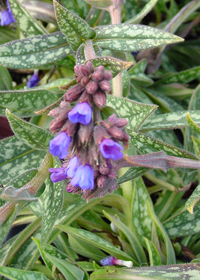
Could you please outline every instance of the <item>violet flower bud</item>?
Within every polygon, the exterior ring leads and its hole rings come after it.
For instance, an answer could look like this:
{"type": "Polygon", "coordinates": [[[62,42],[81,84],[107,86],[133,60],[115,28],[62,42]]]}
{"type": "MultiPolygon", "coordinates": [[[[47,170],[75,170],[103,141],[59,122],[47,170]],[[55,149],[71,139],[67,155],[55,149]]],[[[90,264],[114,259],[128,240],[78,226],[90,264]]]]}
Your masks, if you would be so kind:
{"type": "Polygon", "coordinates": [[[111,91],[111,87],[110,83],[106,80],[101,80],[103,81],[99,82],[99,87],[100,87],[102,91],[111,91]]]}
{"type": "Polygon", "coordinates": [[[118,139],[118,140],[122,140],[124,138],[124,134],[122,130],[116,126],[111,126],[113,127],[108,128],[107,131],[112,137],[118,139]]]}
{"type": "Polygon", "coordinates": [[[88,143],[89,140],[92,135],[93,131],[93,124],[92,122],[88,125],[83,125],[81,124],[79,128],[78,135],[79,138],[81,143],[84,144],[84,143],[88,143]]]}
{"type": "Polygon", "coordinates": [[[65,101],[72,102],[76,100],[78,100],[76,99],[80,96],[84,89],[84,86],[80,84],[76,84],[76,85],[72,87],[66,92],[64,98],[65,96],[65,101]]]}
{"type": "Polygon", "coordinates": [[[28,81],[27,83],[27,87],[31,88],[34,87],[39,83],[40,79],[38,73],[38,72],[39,71],[35,70],[33,75],[32,76],[28,81]]]}
{"type": "Polygon", "coordinates": [[[92,75],[91,77],[93,81],[98,82],[102,80],[103,78],[103,73],[100,71],[95,71],[92,75]]]}
{"type": "Polygon", "coordinates": [[[109,139],[110,137],[105,128],[101,126],[95,126],[94,129],[93,135],[95,142],[99,145],[101,143],[104,138],[108,138],[109,139]]]}
{"type": "Polygon", "coordinates": [[[67,151],[71,141],[71,136],[70,138],[66,132],[61,132],[52,139],[49,143],[49,150],[52,155],[57,156],[61,159],[63,159],[67,156],[68,152],[69,151],[67,151]]]}
{"type": "Polygon", "coordinates": [[[88,84],[87,84],[85,88],[89,94],[93,94],[97,91],[98,87],[98,86],[97,82],[90,80],[88,84]]]}
{"type": "Polygon", "coordinates": [[[96,105],[101,108],[102,107],[106,105],[106,96],[105,92],[104,92],[100,90],[96,91],[93,95],[93,100],[96,105]]]}
{"type": "Polygon", "coordinates": [[[94,187],[94,171],[91,167],[90,165],[85,165],[84,167],[81,163],[78,167],[74,177],[72,178],[71,183],[72,186],[79,187],[83,190],[92,190],[94,187]]]}
{"type": "Polygon", "coordinates": [[[101,260],[100,261],[101,265],[106,266],[121,265],[121,266],[132,267],[133,265],[132,261],[126,261],[120,260],[112,256],[109,256],[101,260]]]}
{"type": "Polygon", "coordinates": [[[71,158],[71,160],[70,160],[66,169],[66,173],[69,178],[70,178],[74,177],[78,167],[79,163],[78,157],[77,156],[73,156],[75,157],[71,158]]]}
{"type": "Polygon", "coordinates": [[[67,178],[66,169],[67,168],[50,168],[49,171],[51,173],[50,177],[51,181],[55,183],[56,182],[58,182],[66,179],[67,178]]]}
{"type": "Polygon", "coordinates": [[[90,68],[85,65],[80,65],[80,68],[79,68],[82,75],[85,76],[89,76],[91,72],[90,73],[90,68]]]}
{"type": "Polygon", "coordinates": [[[122,152],[120,152],[124,150],[122,146],[118,143],[114,141],[111,139],[104,139],[101,143],[99,147],[100,147],[100,151],[103,157],[107,159],[118,160],[122,158],[123,157],[123,153],[122,152]]]}
{"type": "Polygon", "coordinates": [[[8,0],[6,1],[7,5],[7,9],[1,11],[1,26],[8,25],[12,23],[13,22],[15,22],[15,19],[12,13],[12,11],[9,4],[8,0]]]}
{"type": "Polygon", "coordinates": [[[105,80],[110,81],[112,78],[112,74],[110,70],[108,70],[104,72],[103,77],[105,80]]]}
{"type": "Polygon", "coordinates": [[[88,103],[84,102],[83,103],[79,103],[68,113],[68,117],[71,122],[74,123],[80,123],[86,125],[90,123],[92,119],[92,110],[88,103]]]}

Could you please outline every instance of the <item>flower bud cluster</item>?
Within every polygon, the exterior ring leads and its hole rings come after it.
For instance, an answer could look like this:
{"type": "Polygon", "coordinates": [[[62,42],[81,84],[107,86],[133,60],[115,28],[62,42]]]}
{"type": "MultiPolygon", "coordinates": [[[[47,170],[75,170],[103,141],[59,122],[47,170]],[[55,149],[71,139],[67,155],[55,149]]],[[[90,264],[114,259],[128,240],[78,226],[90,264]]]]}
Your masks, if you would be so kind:
{"type": "Polygon", "coordinates": [[[129,138],[125,130],[127,124],[127,120],[119,118],[114,115],[110,116],[107,120],[102,120],[99,108],[106,105],[106,91],[111,92],[111,87],[109,82],[112,77],[111,71],[105,71],[103,65],[95,68],[90,61],[85,65],[77,65],[74,67],[77,84],[69,89],[64,95],[65,101],[61,102],[60,106],[50,111],[49,115],[55,118],[50,125],[50,131],[53,133],[58,133],[50,142],[50,153],[55,156],[58,156],[62,161],[63,159],[61,168],[53,168],[49,169],[52,181],[56,182],[64,180],[69,180],[65,189],[69,192],[83,193],[83,198],[87,198],[101,188],[102,190],[98,196],[102,196],[109,192],[117,188],[116,180],[117,176],[116,161],[120,160],[123,156],[123,146],[118,142],[120,141],[127,147],[129,138]],[[75,106],[69,104],[73,102],[77,102],[75,106]]]}

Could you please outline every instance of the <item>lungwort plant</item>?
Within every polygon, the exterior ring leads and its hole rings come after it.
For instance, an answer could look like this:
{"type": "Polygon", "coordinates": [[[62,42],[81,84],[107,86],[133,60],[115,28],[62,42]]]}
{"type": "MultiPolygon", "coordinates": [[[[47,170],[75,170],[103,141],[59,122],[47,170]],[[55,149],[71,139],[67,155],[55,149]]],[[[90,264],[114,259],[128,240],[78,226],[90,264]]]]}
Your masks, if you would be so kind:
{"type": "Polygon", "coordinates": [[[188,1],[160,0],[141,1],[131,0],[92,0],[58,1],[1,0],[0,55],[0,102],[1,128],[7,119],[14,135],[0,141],[0,251],[0,271],[1,279],[19,280],[24,279],[38,280],[57,279],[77,280],[124,279],[176,279],[200,279],[200,203],[199,171],[200,167],[200,88],[199,84],[200,66],[200,43],[198,36],[200,18],[198,12],[200,5],[199,0],[188,1]],[[20,225],[24,226],[17,234],[9,234],[20,225]]]}

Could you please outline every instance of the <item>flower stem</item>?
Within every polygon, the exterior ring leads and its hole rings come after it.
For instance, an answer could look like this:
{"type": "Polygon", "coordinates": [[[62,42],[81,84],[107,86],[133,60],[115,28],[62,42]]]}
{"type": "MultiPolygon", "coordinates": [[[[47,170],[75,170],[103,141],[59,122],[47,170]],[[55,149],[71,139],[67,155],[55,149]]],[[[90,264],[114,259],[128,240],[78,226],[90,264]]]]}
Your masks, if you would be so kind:
{"type": "Polygon", "coordinates": [[[88,60],[92,59],[96,57],[95,52],[93,46],[93,44],[91,40],[86,40],[85,42],[85,46],[84,51],[85,59],[88,60]]]}

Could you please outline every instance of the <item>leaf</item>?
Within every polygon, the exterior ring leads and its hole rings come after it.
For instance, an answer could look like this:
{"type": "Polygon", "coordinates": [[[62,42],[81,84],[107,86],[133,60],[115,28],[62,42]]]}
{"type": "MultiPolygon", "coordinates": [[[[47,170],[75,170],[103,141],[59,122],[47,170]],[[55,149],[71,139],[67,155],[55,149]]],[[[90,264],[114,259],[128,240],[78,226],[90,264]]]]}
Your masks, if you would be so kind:
{"type": "MultiPolygon", "coordinates": [[[[9,217],[4,223],[0,225],[0,246],[3,243],[11,228],[13,222],[16,216],[18,208],[17,210],[17,207],[16,207],[9,217]]],[[[2,213],[1,214],[2,216],[2,213]]]]}
{"type": "Polygon", "coordinates": [[[139,23],[152,9],[154,7],[158,0],[150,0],[144,7],[141,11],[141,12],[136,15],[136,16],[131,19],[127,21],[126,22],[126,23],[133,24],[139,23]]]}
{"type": "Polygon", "coordinates": [[[0,274],[8,279],[15,280],[24,280],[28,279],[35,280],[50,280],[43,273],[39,272],[21,270],[9,267],[0,267],[0,274]]]}
{"type": "Polygon", "coordinates": [[[22,5],[18,0],[9,0],[9,3],[18,26],[20,30],[26,38],[27,37],[31,37],[39,35],[47,34],[48,32],[36,21],[22,5]]]}
{"type": "Polygon", "coordinates": [[[62,32],[53,33],[48,35],[38,36],[33,38],[17,40],[16,41],[12,41],[0,46],[0,64],[8,68],[21,69],[25,69],[36,68],[39,66],[54,62],[66,56],[72,52],[72,51],[67,42],[65,37],[62,32]]]}
{"type": "Polygon", "coordinates": [[[8,109],[15,113],[15,115],[22,117],[29,117],[35,115],[33,111],[38,111],[45,107],[50,105],[58,100],[58,99],[63,95],[54,93],[48,90],[42,89],[36,89],[32,90],[25,90],[21,91],[17,90],[10,91],[4,92],[6,91],[0,91],[0,103],[4,110],[7,108],[8,109]]]}
{"type": "Polygon", "coordinates": [[[184,41],[179,37],[164,31],[150,27],[142,25],[118,24],[112,25],[102,26],[94,28],[95,32],[96,32],[96,36],[94,40],[95,43],[102,48],[114,50],[125,51],[136,51],[150,48],[157,47],[168,44],[176,43],[184,41]]]}
{"type": "Polygon", "coordinates": [[[182,71],[178,73],[169,74],[158,82],[159,83],[165,84],[176,83],[181,83],[185,84],[188,83],[193,80],[198,78],[200,74],[200,66],[196,67],[182,71]]]}
{"type": "Polygon", "coordinates": [[[2,184],[6,184],[11,181],[12,185],[17,187],[21,187],[27,180],[31,179],[34,175],[35,169],[38,169],[44,158],[47,152],[43,151],[36,151],[32,149],[19,140],[14,136],[10,137],[0,141],[0,176],[2,184]],[[15,177],[19,176],[30,169],[34,169],[33,173],[25,175],[25,174],[20,177],[12,182],[15,177]]]}
{"type": "MultiPolygon", "coordinates": [[[[1,66],[0,67],[0,90],[8,90],[12,89],[13,85],[12,87],[12,79],[7,69],[1,66]]],[[[0,103],[2,106],[1,102],[0,103]]]]}
{"type": "Polygon", "coordinates": [[[186,206],[188,210],[192,215],[193,213],[193,209],[195,205],[200,199],[200,185],[198,185],[193,192],[189,198],[186,203],[186,206]]]}
{"type": "Polygon", "coordinates": [[[111,268],[103,268],[96,270],[91,274],[90,279],[91,280],[108,280],[113,279],[124,280],[128,279],[137,280],[135,279],[142,280],[153,280],[157,279],[162,280],[173,280],[188,279],[192,280],[193,277],[196,280],[200,280],[199,273],[200,268],[199,264],[182,264],[178,265],[173,265],[148,267],[144,267],[138,268],[134,267],[133,269],[129,268],[130,269],[113,267],[111,268]]]}
{"type": "Polygon", "coordinates": [[[150,266],[160,266],[161,264],[161,259],[159,254],[154,244],[148,239],[144,237],[143,238],[146,244],[149,256],[150,262],[150,266]]]}
{"type": "Polygon", "coordinates": [[[11,186],[5,187],[1,195],[1,198],[5,199],[7,201],[15,203],[20,203],[24,202],[37,201],[37,198],[33,197],[27,190],[20,189],[20,190],[15,188],[11,186]]]}
{"type": "Polygon", "coordinates": [[[148,105],[144,104],[134,101],[124,98],[117,97],[113,96],[107,94],[107,101],[106,105],[111,107],[115,109],[121,118],[127,118],[129,121],[129,125],[128,123],[127,128],[130,128],[137,131],[145,120],[151,114],[156,110],[157,106],[155,105],[148,105]]]}
{"type": "Polygon", "coordinates": [[[53,137],[51,133],[46,130],[43,129],[25,121],[21,119],[20,119],[14,115],[7,109],[6,110],[6,114],[12,129],[16,136],[26,144],[32,148],[34,149],[41,150],[48,150],[49,148],[49,142],[53,137]]]}
{"type": "Polygon", "coordinates": [[[83,41],[84,40],[90,39],[95,37],[95,31],[82,19],[70,11],[63,7],[57,2],[54,0],[54,4],[57,20],[61,30],[65,35],[67,39],[68,42],[73,50],[76,51],[83,41]]]}
{"type": "Polygon", "coordinates": [[[122,70],[122,87],[123,97],[128,97],[128,96],[130,92],[130,78],[128,73],[125,69],[123,72],[122,70]]]}
{"type": "MultiPolygon", "coordinates": [[[[46,187],[45,191],[43,195],[43,205],[42,226],[42,233],[41,242],[43,245],[46,240],[47,240],[50,233],[53,227],[59,213],[60,212],[63,200],[63,181],[53,184],[49,177],[48,177],[46,181],[46,187]]],[[[60,167],[60,164],[56,163],[55,165],[54,163],[54,167],[60,167]]]]}
{"type": "Polygon", "coordinates": [[[163,142],[159,141],[144,134],[139,133],[135,132],[132,130],[128,130],[128,133],[131,138],[130,137],[130,142],[140,151],[143,153],[148,153],[154,151],[163,151],[167,153],[168,155],[172,155],[178,157],[194,159],[198,160],[197,159],[195,156],[188,152],[176,147],[174,147],[170,145],[163,142]]]}
{"type": "Polygon", "coordinates": [[[113,1],[111,0],[106,0],[108,1],[102,0],[84,0],[84,1],[92,6],[97,7],[95,8],[102,9],[107,8],[112,5],[113,5],[113,1]]]}
{"type": "Polygon", "coordinates": [[[163,221],[163,226],[164,226],[169,236],[172,237],[187,236],[192,234],[192,235],[200,232],[200,221],[199,223],[200,215],[200,205],[198,205],[194,208],[193,213],[194,214],[189,213],[187,209],[186,209],[182,212],[171,217],[164,222],[163,221]]]}
{"type": "Polygon", "coordinates": [[[131,250],[133,254],[134,259],[136,259],[136,264],[135,264],[137,267],[137,261],[141,265],[147,262],[147,260],[143,249],[137,237],[136,233],[132,232],[130,228],[129,228],[117,218],[112,216],[108,214],[105,211],[103,212],[106,217],[107,218],[114,224],[116,228],[122,232],[125,236],[125,237],[128,241],[131,247],[131,250]]]}
{"type": "MultiPolygon", "coordinates": [[[[163,114],[161,115],[151,116],[145,123],[140,130],[141,132],[150,130],[169,129],[173,129],[177,128],[186,127],[188,126],[187,117],[186,118],[188,111],[178,111],[176,112],[163,114]]],[[[200,124],[200,110],[193,110],[195,111],[190,111],[191,117],[195,123],[200,124]]]]}
{"type": "Polygon", "coordinates": [[[193,131],[199,134],[200,134],[200,127],[195,124],[191,117],[189,111],[186,116],[189,126],[191,127],[193,131]]]}
{"type": "Polygon", "coordinates": [[[76,237],[78,237],[82,240],[106,252],[111,255],[115,256],[117,258],[127,260],[132,260],[132,258],[122,251],[111,244],[107,241],[95,234],[85,230],[73,228],[68,226],[57,225],[56,227],[60,230],[73,235],[76,237]]]}
{"type": "Polygon", "coordinates": [[[122,176],[117,180],[117,184],[121,184],[125,182],[133,179],[143,175],[144,174],[148,171],[149,171],[149,168],[148,168],[137,166],[138,167],[129,168],[129,170],[122,176]]]}
{"type": "Polygon", "coordinates": [[[76,63],[77,65],[81,65],[85,63],[85,57],[84,50],[84,46],[85,45],[81,44],[76,53],[76,63]]]}
{"type": "Polygon", "coordinates": [[[65,279],[70,280],[83,280],[84,276],[84,272],[79,268],[69,262],[68,261],[57,258],[51,255],[46,252],[45,253],[46,257],[59,269],[65,278],[65,279]]]}
{"type": "Polygon", "coordinates": [[[95,67],[102,65],[107,69],[105,70],[109,70],[113,73],[112,74],[114,78],[118,73],[131,67],[132,66],[132,62],[129,62],[123,61],[113,57],[104,56],[102,57],[98,57],[90,60],[95,67]]]}

